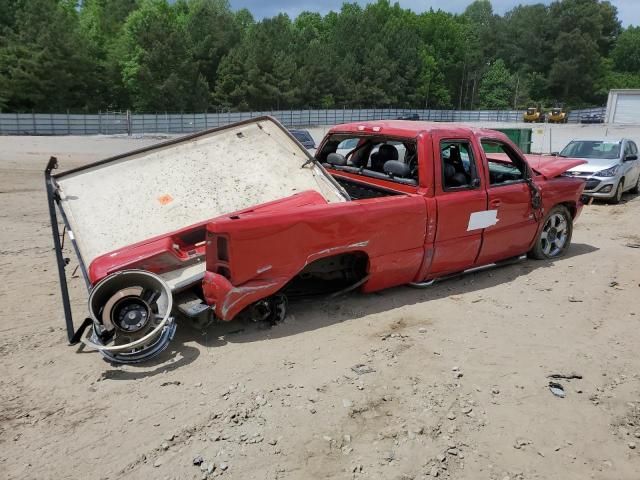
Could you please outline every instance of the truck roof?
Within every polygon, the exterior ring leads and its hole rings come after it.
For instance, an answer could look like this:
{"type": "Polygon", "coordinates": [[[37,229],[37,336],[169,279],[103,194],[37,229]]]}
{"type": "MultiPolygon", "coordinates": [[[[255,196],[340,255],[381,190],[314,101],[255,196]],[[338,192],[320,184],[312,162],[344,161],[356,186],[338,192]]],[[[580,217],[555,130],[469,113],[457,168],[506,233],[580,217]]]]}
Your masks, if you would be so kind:
{"type": "Polygon", "coordinates": [[[373,133],[394,136],[415,138],[422,133],[431,133],[437,131],[457,131],[460,133],[478,136],[497,136],[501,138],[506,138],[505,134],[489,129],[472,127],[465,124],[418,121],[394,120],[375,120],[371,121],[367,121],[347,123],[334,126],[329,130],[329,133],[373,133]]]}

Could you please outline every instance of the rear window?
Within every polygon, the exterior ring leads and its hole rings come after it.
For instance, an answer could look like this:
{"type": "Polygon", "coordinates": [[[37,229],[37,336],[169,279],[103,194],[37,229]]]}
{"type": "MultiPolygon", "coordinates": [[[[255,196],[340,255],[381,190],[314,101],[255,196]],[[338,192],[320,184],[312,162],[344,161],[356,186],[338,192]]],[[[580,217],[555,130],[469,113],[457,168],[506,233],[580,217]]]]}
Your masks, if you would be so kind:
{"type": "Polygon", "coordinates": [[[415,139],[402,139],[380,135],[358,134],[338,134],[331,134],[315,157],[320,161],[337,170],[345,171],[354,174],[372,177],[410,185],[418,185],[418,164],[417,147],[415,139]]]}

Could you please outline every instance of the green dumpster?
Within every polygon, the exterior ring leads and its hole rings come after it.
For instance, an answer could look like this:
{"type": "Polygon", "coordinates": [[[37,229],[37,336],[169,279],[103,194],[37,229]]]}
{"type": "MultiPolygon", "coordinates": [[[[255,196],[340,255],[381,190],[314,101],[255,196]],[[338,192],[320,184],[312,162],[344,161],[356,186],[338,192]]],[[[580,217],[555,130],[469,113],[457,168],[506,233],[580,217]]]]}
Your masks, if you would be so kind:
{"type": "Polygon", "coordinates": [[[505,128],[503,129],[494,129],[505,134],[514,143],[518,146],[523,153],[531,153],[531,143],[532,129],[526,129],[505,128]]]}

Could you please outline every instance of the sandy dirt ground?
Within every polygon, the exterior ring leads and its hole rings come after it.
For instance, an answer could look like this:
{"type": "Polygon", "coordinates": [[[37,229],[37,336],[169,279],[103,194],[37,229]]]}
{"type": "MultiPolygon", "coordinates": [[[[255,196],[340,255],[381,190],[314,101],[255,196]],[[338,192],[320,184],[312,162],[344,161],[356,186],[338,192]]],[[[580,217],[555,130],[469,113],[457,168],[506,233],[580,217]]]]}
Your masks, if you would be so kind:
{"type": "MultiPolygon", "coordinates": [[[[59,138],[0,138],[0,449],[0,478],[7,479],[266,479],[543,479],[639,479],[640,467],[640,250],[626,246],[640,243],[640,199],[628,195],[620,206],[596,205],[586,207],[575,228],[573,243],[566,257],[550,262],[530,261],[441,283],[425,290],[398,288],[372,295],[354,294],[340,299],[308,301],[291,305],[289,319],[270,330],[237,321],[201,332],[182,324],[167,353],[145,366],[112,367],[95,353],[67,346],[43,183],[43,170],[49,154],[58,154],[62,169],[150,143],[157,139],[59,138]],[[560,380],[567,397],[559,399],[548,390],[549,374],[576,374],[582,379],[560,380]]],[[[71,284],[77,323],[85,312],[86,293],[76,273],[71,284]]]]}

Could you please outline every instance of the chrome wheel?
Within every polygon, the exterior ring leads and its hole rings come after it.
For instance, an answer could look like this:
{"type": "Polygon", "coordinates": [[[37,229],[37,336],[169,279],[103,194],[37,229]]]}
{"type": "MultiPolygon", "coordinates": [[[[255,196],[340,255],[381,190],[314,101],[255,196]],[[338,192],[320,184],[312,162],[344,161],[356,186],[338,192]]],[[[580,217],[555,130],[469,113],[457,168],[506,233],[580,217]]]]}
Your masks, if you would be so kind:
{"type": "Polygon", "coordinates": [[[549,217],[545,223],[540,237],[541,247],[544,254],[548,257],[553,257],[559,254],[563,249],[567,241],[569,232],[569,225],[565,216],[560,213],[554,213],[549,217]]]}

